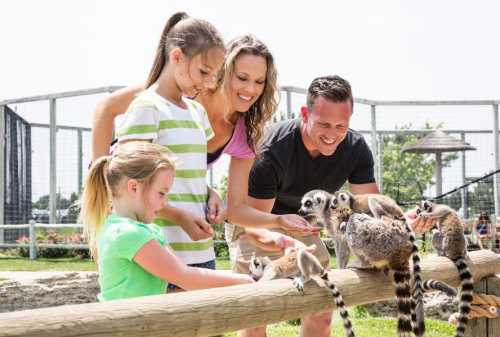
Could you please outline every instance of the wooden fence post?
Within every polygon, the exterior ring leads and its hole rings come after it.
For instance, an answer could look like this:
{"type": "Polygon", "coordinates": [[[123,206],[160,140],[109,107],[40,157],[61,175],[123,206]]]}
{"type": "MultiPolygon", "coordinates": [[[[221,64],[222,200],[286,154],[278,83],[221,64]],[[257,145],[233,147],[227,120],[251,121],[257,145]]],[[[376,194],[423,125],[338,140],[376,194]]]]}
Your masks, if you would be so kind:
{"type": "MultiPolygon", "coordinates": [[[[474,319],[470,320],[464,337],[500,337],[500,317],[492,319],[486,318],[482,318],[474,319]]],[[[500,278],[498,273],[496,276],[489,277],[482,280],[474,284],[474,291],[478,293],[491,294],[491,295],[500,296],[500,278]]]]}

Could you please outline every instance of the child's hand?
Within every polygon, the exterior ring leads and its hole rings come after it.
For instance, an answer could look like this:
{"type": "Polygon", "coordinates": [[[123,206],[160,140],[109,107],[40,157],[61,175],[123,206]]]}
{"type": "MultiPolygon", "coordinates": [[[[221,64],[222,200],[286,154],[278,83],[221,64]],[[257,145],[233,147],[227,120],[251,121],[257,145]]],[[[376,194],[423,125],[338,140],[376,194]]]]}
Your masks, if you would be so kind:
{"type": "Polygon", "coordinates": [[[223,223],[226,218],[226,209],[222,200],[216,190],[209,188],[208,192],[207,211],[206,217],[208,222],[211,224],[216,224],[223,223]]]}
{"type": "Polygon", "coordinates": [[[213,230],[210,224],[202,218],[194,215],[188,212],[184,212],[179,220],[179,224],[192,240],[196,241],[198,240],[205,239],[213,237],[213,230]]]}

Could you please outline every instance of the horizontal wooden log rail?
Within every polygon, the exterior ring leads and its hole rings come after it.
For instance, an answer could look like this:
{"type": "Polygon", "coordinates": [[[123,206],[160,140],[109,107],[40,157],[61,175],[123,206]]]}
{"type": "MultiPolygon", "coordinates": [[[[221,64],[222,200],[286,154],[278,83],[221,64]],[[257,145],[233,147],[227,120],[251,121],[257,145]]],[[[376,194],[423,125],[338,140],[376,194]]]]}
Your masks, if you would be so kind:
{"type": "MultiPolygon", "coordinates": [[[[276,280],[274,281],[245,285],[123,300],[22,311],[0,314],[0,336],[36,336],[40,337],[75,336],[163,336],[211,336],[250,327],[258,326],[295,318],[326,310],[335,308],[334,302],[328,290],[311,282],[305,288],[305,294],[301,295],[294,287],[290,280],[276,280]]],[[[352,270],[332,270],[329,276],[336,284],[344,296],[345,302],[349,306],[385,300],[394,297],[394,289],[391,276],[385,276],[382,272],[352,270]]],[[[455,286],[459,284],[458,274],[452,262],[445,257],[430,257],[422,260],[422,270],[424,279],[432,278],[441,280],[455,286]]],[[[500,257],[491,251],[483,250],[470,253],[473,276],[476,282],[489,275],[500,273],[500,257]]]]}

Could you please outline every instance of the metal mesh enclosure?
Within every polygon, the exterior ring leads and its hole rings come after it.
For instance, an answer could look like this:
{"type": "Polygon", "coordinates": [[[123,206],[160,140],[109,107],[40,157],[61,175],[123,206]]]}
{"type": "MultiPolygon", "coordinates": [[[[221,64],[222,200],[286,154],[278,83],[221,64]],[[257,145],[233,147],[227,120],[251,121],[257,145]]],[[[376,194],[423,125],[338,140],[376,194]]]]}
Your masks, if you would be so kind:
{"type": "MultiPolygon", "coordinates": [[[[4,205],[5,215],[5,222],[9,224],[18,224],[27,223],[31,218],[32,207],[31,198],[31,128],[29,123],[19,116],[12,110],[6,106],[4,115],[5,121],[5,145],[4,149],[5,161],[4,191],[5,201],[4,205]]],[[[8,242],[16,239],[22,233],[14,233],[15,231],[8,231],[5,240],[8,242]]],[[[26,230],[18,230],[23,233],[26,230]]]]}

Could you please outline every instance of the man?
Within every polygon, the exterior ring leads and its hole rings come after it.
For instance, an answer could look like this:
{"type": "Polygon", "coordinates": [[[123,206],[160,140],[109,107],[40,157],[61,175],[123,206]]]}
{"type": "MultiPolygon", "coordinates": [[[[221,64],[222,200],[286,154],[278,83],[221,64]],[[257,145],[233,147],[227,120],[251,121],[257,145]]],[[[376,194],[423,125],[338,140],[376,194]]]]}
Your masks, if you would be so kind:
{"type": "MultiPolygon", "coordinates": [[[[349,125],[353,110],[353,98],[350,83],[338,76],[325,76],[314,79],[307,92],[307,107],[302,107],[300,119],[287,121],[276,125],[268,132],[261,148],[261,152],[251,171],[249,179],[249,204],[258,209],[276,214],[296,213],[300,206],[301,197],[307,192],[313,189],[322,189],[334,193],[347,182],[350,190],[353,194],[379,193],[374,177],[374,163],[372,154],[362,135],[350,129],[349,125]]],[[[252,243],[260,242],[259,248],[273,241],[273,233],[268,230],[246,228],[247,235],[240,238],[237,242],[235,271],[248,273],[248,262],[252,254],[267,255],[273,258],[279,257],[281,253],[270,253],[255,247],[252,243]]],[[[303,318],[300,335],[304,337],[317,337],[330,336],[332,312],[328,311],[303,318]]],[[[315,254],[324,265],[329,263],[328,252],[319,238],[314,237],[295,237],[308,245],[314,243],[318,248],[315,254]]],[[[262,337],[266,335],[265,326],[240,332],[239,337],[262,337]]]]}

